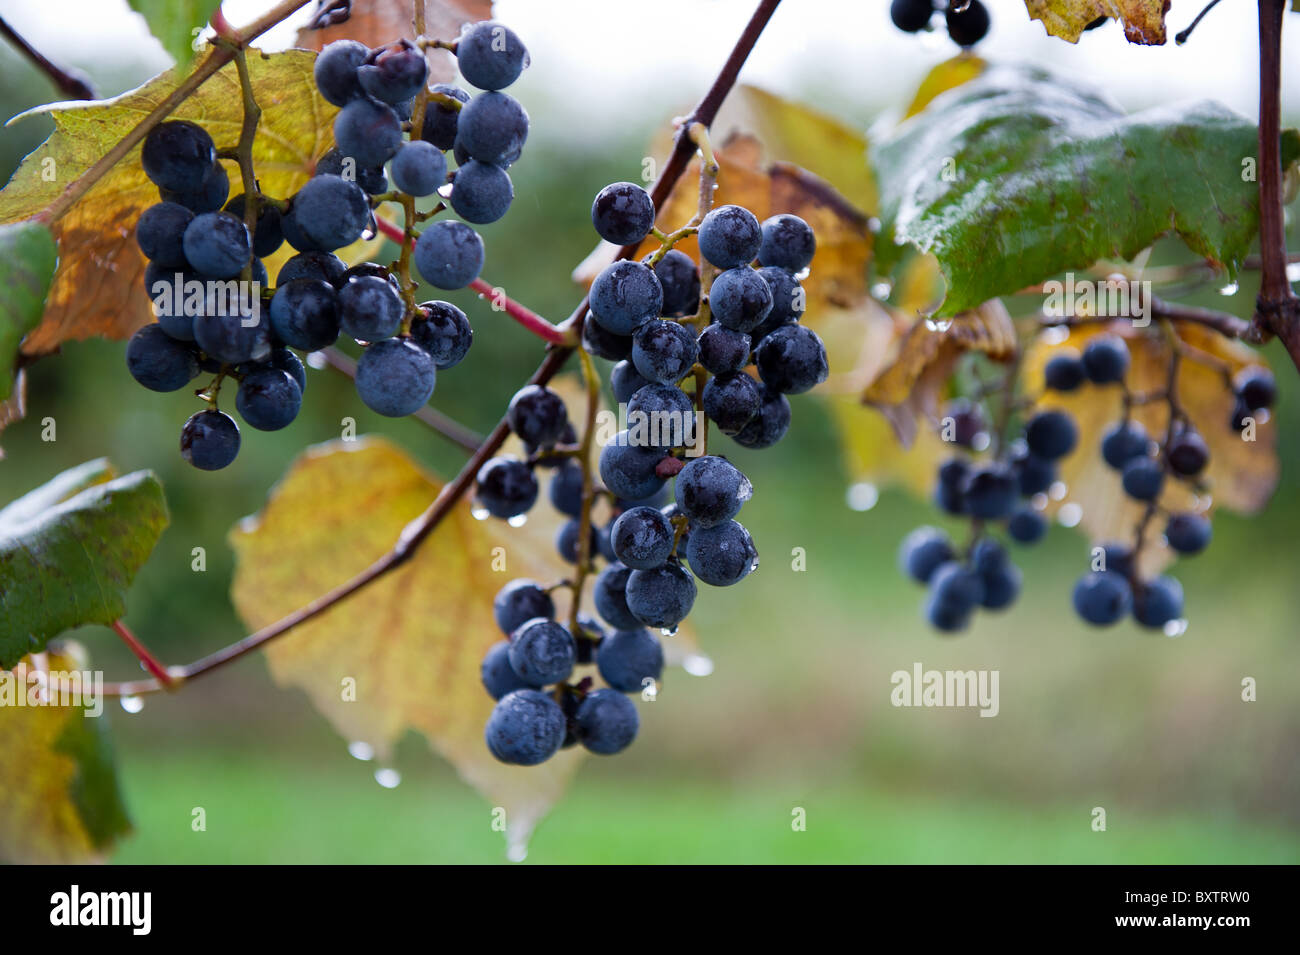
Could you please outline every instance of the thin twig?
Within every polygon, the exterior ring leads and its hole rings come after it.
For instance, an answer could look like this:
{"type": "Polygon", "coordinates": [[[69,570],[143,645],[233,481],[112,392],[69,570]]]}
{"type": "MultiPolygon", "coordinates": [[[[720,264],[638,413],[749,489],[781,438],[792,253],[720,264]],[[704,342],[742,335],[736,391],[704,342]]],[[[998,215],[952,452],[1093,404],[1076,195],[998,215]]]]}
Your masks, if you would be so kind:
{"type": "Polygon", "coordinates": [[[81,71],[74,68],[61,67],[51,61],[29,44],[4,18],[0,16],[0,32],[41,71],[49,78],[66,98],[76,100],[93,100],[99,98],[88,76],[81,71]]]}
{"type": "Polygon", "coordinates": [[[156,659],[143,643],[130,631],[123,621],[119,619],[112,624],[112,628],[143,664],[166,689],[171,689],[175,687],[176,683],[164,665],[156,659]]]}

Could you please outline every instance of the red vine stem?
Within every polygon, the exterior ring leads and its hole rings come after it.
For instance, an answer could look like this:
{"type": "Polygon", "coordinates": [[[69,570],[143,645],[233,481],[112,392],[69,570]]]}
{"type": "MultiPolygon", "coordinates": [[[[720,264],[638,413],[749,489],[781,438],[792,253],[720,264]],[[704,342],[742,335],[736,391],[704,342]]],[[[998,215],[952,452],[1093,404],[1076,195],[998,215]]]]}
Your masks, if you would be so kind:
{"type": "Polygon", "coordinates": [[[112,624],[112,628],[145,666],[165,688],[172,688],[175,682],[167,670],[129,629],[120,618],[112,624]]]}
{"type": "MultiPolygon", "coordinates": [[[[470,489],[479,468],[497,452],[509,434],[509,426],[503,417],[452,481],[445,485],[428,508],[405,528],[393,548],[361,573],[280,620],[185,667],[172,669],[172,673],[188,680],[213,671],[257,649],[325,611],[407,562],[470,489]]],[[[686,133],[693,122],[709,127],[760,36],[781,0],[761,0],[711,87],[679,129],[674,149],[650,192],[656,208],[660,208],[683,173],[697,148],[686,133]]],[[[571,345],[552,347],[528,383],[546,384],[562,368],[575,348],[571,345]]],[[[106,685],[103,692],[108,696],[137,695],[156,692],[166,688],[158,679],[106,685]]],[[[588,305],[585,296],[563,327],[579,332],[588,305]]],[[[616,257],[630,258],[636,246],[624,246],[616,257]]]]}

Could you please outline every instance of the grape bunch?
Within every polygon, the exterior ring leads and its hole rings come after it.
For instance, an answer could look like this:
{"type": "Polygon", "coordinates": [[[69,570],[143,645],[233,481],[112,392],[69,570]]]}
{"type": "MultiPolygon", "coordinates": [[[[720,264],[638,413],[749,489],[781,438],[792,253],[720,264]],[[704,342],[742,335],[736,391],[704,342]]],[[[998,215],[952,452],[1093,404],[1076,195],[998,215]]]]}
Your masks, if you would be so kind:
{"type": "MultiPolygon", "coordinates": [[[[715,587],[737,584],[758,567],[758,551],[748,530],[736,519],[754,491],[748,478],[724,456],[703,452],[708,421],[744,448],[768,448],[784,437],[792,419],[787,395],[807,392],[828,377],[826,350],[816,333],[798,322],[805,308],[801,280],[814,256],[815,236],[804,220],[792,215],[776,215],[762,223],[746,209],[730,204],[709,211],[698,225],[698,244],[707,270],[668,244],[640,261],[618,260],[595,278],[582,328],[583,347],[592,355],[615,362],[610,383],[629,425],[606,443],[599,455],[599,482],[587,497],[583,466],[565,451],[577,440],[560,398],[545,388],[527,386],[512,400],[507,420],[528,449],[528,460],[500,456],[486,463],[475,481],[478,506],[498,518],[519,519],[539,498],[538,467],[554,468],[547,493],[552,506],[568,519],[557,536],[557,550],[572,564],[585,552],[604,564],[595,579],[593,598],[599,621],[571,606],[567,625],[558,622],[551,588],[529,580],[514,580],[498,594],[493,608],[504,638],[483,659],[482,684],[497,702],[485,730],[488,748],[499,760],[526,765],[540,763],[564,747],[580,744],[599,755],[618,752],[633,742],[639,727],[638,711],[627,695],[656,685],[665,659],[659,636],[670,636],[694,606],[698,580],[715,587]],[[594,689],[591,675],[570,684],[574,667],[593,662],[606,686],[594,689]],[[591,501],[598,499],[605,515],[597,522],[591,501]]],[[[603,188],[592,205],[592,221],[601,238],[621,246],[640,243],[654,226],[655,206],[643,187],[621,181],[603,188]]]]}
{"type": "Polygon", "coordinates": [[[395,269],[368,262],[349,268],[334,252],[375,231],[374,207],[387,198],[440,196],[463,221],[439,221],[420,232],[412,256],[420,275],[437,289],[456,290],[476,280],[484,262],[484,242],[468,223],[488,223],[504,216],[514,195],[506,168],[521,155],[529,117],[517,101],[501,92],[528,64],[528,54],[514,32],[492,20],[474,24],[452,44],[465,80],[486,91],[473,99],[461,88],[440,84],[428,89],[425,53],[405,39],[372,49],[349,39],[328,44],[317,58],[313,73],[320,95],[340,110],[332,125],[336,144],[318,160],[311,180],[286,200],[257,194],[253,211],[242,193],[227,201],[230,183],[209,133],[193,122],[171,121],[153,128],[145,140],[140,161],[163,200],[142,213],[135,235],[150,264],[144,276],[157,321],[139,330],[127,346],[127,369],[142,385],[156,391],[177,391],[205,371],[219,376],[201,395],[209,404],[182,428],[181,453],[193,466],[213,471],[232,463],[240,446],[239,426],[216,402],[224,378],[237,380],[236,410],[251,428],[276,431],[292,422],[300,410],[305,381],[304,365],[292,349],[308,353],[328,348],[344,334],[364,347],[355,372],[356,392],[366,406],[384,416],[403,417],[423,407],[433,395],[438,372],[459,364],[472,344],[472,327],[463,311],[446,301],[415,302],[418,285],[395,269]],[[263,260],[287,243],[297,253],[284,262],[271,289],[263,260]],[[426,99],[420,131],[407,139],[421,91],[426,99]],[[448,173],[446,150],[452,150],[457,169],[448,173]]]}
{"type": "Polygon", "coordinates": [[[939,10],[944,10],[945,23],[949,36],[955,43],[964,48],[975,45],[987,35],[991,22],[989,12],[981,0],[892,0],[890,11],[891,20],[896,27],[904,32],[915,33],[928,28],[934,13],[939,10]]]}

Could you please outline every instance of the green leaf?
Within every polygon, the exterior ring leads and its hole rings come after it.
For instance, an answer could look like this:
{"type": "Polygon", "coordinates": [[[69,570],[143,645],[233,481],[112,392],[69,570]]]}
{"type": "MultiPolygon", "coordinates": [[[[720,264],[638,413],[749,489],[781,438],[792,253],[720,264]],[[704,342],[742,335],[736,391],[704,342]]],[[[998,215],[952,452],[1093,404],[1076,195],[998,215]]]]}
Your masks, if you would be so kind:
{"type": "Polygon", "coordinates": [[[169,520],[162,488],[152,472],[136,472],[114,480],[106,461],[93,461],[71,470],[0,510],[0,669],[11,668],[26,654],[42,650],[50,638],[71,627],[89,623],[110,624],[125,613],[124,596],[136,573],[150,553],[169,520]]]}
{"type": "MultiPolygon", "coordinates": [[[[1102,259],[1129,259],[1163,235],[1177,233],[1193,251],[1216,261],[1234,276],[1258,231],[1257,182],[1247,174],[1255,165],[1257,130],[1251,122],[1212,102],[1158,107],[1127,116],[1102,95],[1035,68],[997,68],[942,95],[873,148],[871,158],[881,185],[883,225],[896,241],[936,255],[949,289],[939,314],[951,315],[1071,269],[1083,269],[1102,259]]],[[[1290,129],[1283,134],[1283,161],[1289,166],[1300,153],[1300,135],[1290,129]]]]}
{"type": "Polygon", "coordinates": [[[196,35],[196,29],[205,26],[219,5],[221,0],[129,0],[130,7],[145,18],[151,31],[170,55],[180,64],[188,63],[194,56],[192,44],[196,35]]]}
{"type": "Polygon", "coordinates": [[[46,227],[38,223],[25,222],[0,226],[0,403],[8,399],[12,390],[15,358],[22,339],[40,320],[57,263],[57,251],[53,237],[46,227]]]}

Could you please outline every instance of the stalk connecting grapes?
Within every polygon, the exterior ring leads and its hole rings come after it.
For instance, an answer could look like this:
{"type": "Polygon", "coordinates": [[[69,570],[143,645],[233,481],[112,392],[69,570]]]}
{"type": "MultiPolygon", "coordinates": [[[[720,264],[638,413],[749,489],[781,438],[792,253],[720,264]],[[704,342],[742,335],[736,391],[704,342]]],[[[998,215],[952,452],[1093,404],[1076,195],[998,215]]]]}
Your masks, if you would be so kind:
{"type": "Polygon", "coordinates": [[[514,32],[492,20],[471,25],[457,41],[401,40],[373,49],[349,39],[330,43],[316,59],[314,78],[321,97],[340,109],[332,125],[336,146],[318,159],[313,177],[292,197],[238,194],[227,201],[230,179],[218,158],[238,158],[236,149],[218,151],[210,135],[196,123],[172,120],[150,130],[140,160],[163,200],[140,215],[135,236],[150,263],[145,278],[157,321],[139,330],[127,347],[127,368],[140,384],[157,391],[179,391],[205,371],[216,377],[196,393],[207,405],[182,428],[181,453],[198,469],[219,470],[235,460],[241,441],[238,423],[217,405],[225,380],[237,381],[236,409],[248,426],[274,431],[291,424],[300,409],[307,376],[299,355],[329,348],[345,335],[364,347],[355,372],[356,393],[369,409],[389,417],[412,415],[431,399],[439,373],[458,365],[472,346],[473,329],[463,311],[445,300],[418,302],[409,259],[427,283],[443,291],[463,288],[477,279],[484,263],[483,241],[470,225],[494,222],[506,214],[514,195],[507,168],[520,157],[528,131],[528,115],[518,102],[503,92],[528,64],[528,53],[514,32]],[[336,252],[376,232],[375,207],[385,201],[400,201],[406,213],[404,239],[415,244],[392,267],[366,262],[349,268],[336,252]],[[475,96],[448,84],[429,86],[424,46],[451,49],[467,82],[484,91],[475,96]],[[286,242],[295,250],[270,286],[263,261],[286,242]],[[418,231],[415,226],[449,207],[464,221],[439,221],[418,231]],[[440,201],[432,210],[418,214],[413,200],[437,195],[440,201]],[[451,150],[457,168],[448,171],[447,151],[451,150]]]}

